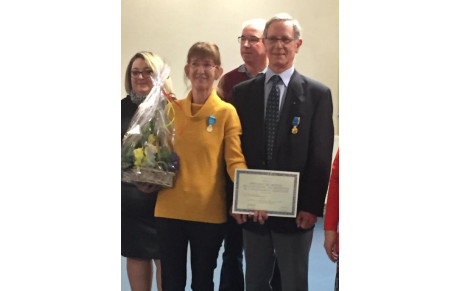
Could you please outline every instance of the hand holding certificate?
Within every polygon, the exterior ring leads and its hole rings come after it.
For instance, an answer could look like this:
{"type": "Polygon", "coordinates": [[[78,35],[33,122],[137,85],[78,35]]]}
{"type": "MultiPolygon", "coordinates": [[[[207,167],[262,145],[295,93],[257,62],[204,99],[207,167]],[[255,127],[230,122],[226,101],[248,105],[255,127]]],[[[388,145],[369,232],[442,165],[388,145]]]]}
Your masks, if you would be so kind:
{"type": "Polygon", "coordinates": [[[233,204],[232,212],[239,214],[252,214],[257,210],[265,210],[269,216],[292,217],[296,217],[299,177],[299,172],[293,172],[271,171],[263,170],[237,169],[235,172],[235,176],[233,204]]]}

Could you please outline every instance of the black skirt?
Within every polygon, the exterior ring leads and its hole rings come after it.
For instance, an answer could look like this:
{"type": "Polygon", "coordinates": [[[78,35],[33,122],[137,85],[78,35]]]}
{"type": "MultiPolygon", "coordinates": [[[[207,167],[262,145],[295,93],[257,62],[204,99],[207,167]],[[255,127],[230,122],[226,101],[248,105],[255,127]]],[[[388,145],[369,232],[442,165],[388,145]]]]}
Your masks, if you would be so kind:
{"type": "Polygon", "coordinates": [[[133,185],[122,182],[121,189],[121,256],[146,259],[160,259],[159,248],[157,232],[155,225],[154,211],[157,197],[157,193],[144,193],[140,191],[133,185]]]}

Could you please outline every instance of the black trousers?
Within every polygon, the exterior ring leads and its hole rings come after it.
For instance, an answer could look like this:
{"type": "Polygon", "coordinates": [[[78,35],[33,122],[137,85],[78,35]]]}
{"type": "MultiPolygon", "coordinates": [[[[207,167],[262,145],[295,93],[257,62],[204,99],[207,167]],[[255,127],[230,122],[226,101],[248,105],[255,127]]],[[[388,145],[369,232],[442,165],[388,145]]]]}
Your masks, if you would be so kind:
{"type": "Polygon", "coordinates": [[[156,218],[156,224],[159,236],[162,283],[162,287],[164,291],[184,291],[186,283],[187,263],[187,252],[188,246],[190,243],[192,280],[191,289],[198,291],[214,291],[213,277],[214,269],[216,268],[218,255],[225,233],[225,224],[217,224],[197,222],[163,218],[156,218]]]}
{"type": "Polygon", "coordinates": [[[227,233],[224,242],[224,252],[222,256],[222,264],[219,287],[219,291],[244,291],[243,255],[243,241],[242,228],[232,216],[228,216],[227,221],[227,233]]]}

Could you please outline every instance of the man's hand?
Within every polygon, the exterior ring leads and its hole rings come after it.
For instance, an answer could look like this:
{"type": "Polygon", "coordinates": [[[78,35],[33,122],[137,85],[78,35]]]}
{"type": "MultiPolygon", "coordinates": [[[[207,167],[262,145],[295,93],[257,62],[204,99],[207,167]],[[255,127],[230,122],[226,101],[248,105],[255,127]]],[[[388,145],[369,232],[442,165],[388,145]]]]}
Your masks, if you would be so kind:
{"type": "Polygon", "coordinates": [[[297,216],[296,221],[297,227],[305,229],[308,229],[313,227],[317,220],[316,214],[315,216],[314,214],[304,211],[300,211],[298,215],[297,216]]]}
{"type": "Polygon", "coordinates": [[[326,230],[324,231],[325,235],[324,247],[327,253],[327,254],[331,261],[336,262],[338,258],[337,247],[337,232],[334,230],[326,230]]]}

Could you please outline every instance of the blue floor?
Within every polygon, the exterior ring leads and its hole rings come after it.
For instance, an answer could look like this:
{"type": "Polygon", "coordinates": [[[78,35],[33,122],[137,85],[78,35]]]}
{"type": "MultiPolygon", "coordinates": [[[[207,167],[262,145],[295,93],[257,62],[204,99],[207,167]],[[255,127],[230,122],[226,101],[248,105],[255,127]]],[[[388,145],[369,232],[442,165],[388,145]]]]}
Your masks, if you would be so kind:
{"type": "MultiPolygon", "coordinates": [[[[334,286],[335,274],[335,264],[330,261],[327,256],[323,246],[324,239],[323,222],[323,218],[319,218],[315,228],[310,252],[309,273],[309,291],[332,291],[334,286]]],[[[130,291],[129,283],[126,271],[126,259],[121,256],[121,291],[130,291]]],[[[221,260],[223,248],[221,248],[216,269],[214,273],[215,290],[218,290],[218,281],[220,276],[221,264],[221,260]]],[[[187,282],[185,291],[191,291],[190,284],[190,276],[191,278],[190,266],[188,266],[187,282]]],[[[156,283],[154,278],[154,282],[152,290],[156,290],[156,283]]]]}

